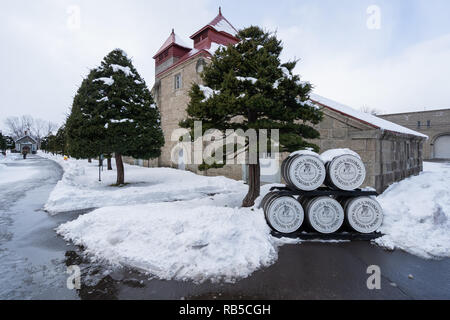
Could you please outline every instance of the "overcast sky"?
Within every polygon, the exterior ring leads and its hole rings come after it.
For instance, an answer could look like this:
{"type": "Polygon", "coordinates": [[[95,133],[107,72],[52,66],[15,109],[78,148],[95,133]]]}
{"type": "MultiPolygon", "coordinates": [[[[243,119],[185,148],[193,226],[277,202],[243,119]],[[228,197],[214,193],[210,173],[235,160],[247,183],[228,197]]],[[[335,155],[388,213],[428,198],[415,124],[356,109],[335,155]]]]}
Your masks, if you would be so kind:
{"type": "Polygon", "coordinates": [[[154,82],[154,61],[152,57],[173,29],[190,44],[189,36],[214,18],[221,4],[224,16],[237,28],[259,25],[276,32],[284,44],[283,60],[301,59],[296,70],[304,80],[312,82],[316,93],[357,108],[364,106],[380,109],[385,113],[450,108],[450,0],[339,0],[256,1],[244,0],[219,1],[209,0],[173,0],[169,1],[135,0],[122,1],[108,0],[67,1],[63,0],[3,0],[0,12],[0,64],[2,73],[0,79],[0,130],[6,117],[25,114],[62,123],[70,107],[74,95],[88,69],[97,66],[108,52],[117,47],[124,49],[133,60],[135,66],[151,88],[154,82]]]}

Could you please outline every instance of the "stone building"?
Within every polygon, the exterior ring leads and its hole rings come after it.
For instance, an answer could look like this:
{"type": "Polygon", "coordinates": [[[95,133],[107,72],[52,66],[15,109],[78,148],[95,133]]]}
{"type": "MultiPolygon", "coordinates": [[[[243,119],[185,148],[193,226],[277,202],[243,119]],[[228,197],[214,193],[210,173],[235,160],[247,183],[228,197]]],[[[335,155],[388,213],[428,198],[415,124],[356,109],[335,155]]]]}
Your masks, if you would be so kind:
{"type": "Polygon", "coordinates": [[[359,154],[365,164],[367,175],[364,185],[374,187],[378,192],[382,192],[392,183],[403,179],[409,176],[418,174],[423,168],[423,161],[422,157],[424,140],[426,142],[427,136],[415,131],[367,113],[362,112],[315,94],[311,94],[310,99],[321,108],[324,114],[324,119],[316,128],[320,133],[320,139],[312,141],[319,146],[321,152],[336,148],[350,148],[359,154]]]}
{"type": "MultiPolygon", "coordinates": [[[[155,62],[155,83],[152,91],[161,114],[161,122],[166,142],[160,158],[154,161],[142,160],[133,160],[135,164],[147,166],[159,166],[172,167],[209,175],[222,175],[236,179],[246,179],[246,165],[228,165],[220,169],[211,169],[206,172],[198,171],[197,166],[185,163],[186,151],[181,148],[177,149],[178,140],[171,136],[178,127],[179,120],[185,119],[189,97],[188,93],[193,83],[201,83],[201,74],[204,66],[210,62],[212,56],[219,45],[235,44],[239,41],[236,37],[237,31],[219,11],[217,17],[190,37],[193,41],[193,48],[182,42],[173,30],[169,37],[154,56],[155,62]]],[[[420,172],[422,168],[422,146],[426,136],[415,131],[345,106],[317,95],[311,95],[311,100],[324,111],[324,121],[317,126],[322,138],[314,142],[320,146],[320,152],[336,148],[350,148],[360,154],[367,168],[367,177],[364,185],[373,187],[381,192],[391,183],[420,172]]],[[[281,159],[261,158],[261,182],[281,182],[281,176],[279,172],[280,163],[288,154],[282,154],[281,159]]]]}
{"type": "Polygon", "coordinates": [[[16,152],[23,153],[29,153],[36,154],[38,145],[35,139],[34,139],[25,132],[25,136],[24,136],[20,138],[15,141],[15,148],[16,152]]]}
{"type": "Polygon", "coordinates": [[[423,154],[423,158],[426,160],[439,159],[450,159],[450,109],[442,109],[440,110],[435,110],[416,112],[380,115],[379,117],[417,131],[429,136],[429,139],[424,143],[423,154]]]}

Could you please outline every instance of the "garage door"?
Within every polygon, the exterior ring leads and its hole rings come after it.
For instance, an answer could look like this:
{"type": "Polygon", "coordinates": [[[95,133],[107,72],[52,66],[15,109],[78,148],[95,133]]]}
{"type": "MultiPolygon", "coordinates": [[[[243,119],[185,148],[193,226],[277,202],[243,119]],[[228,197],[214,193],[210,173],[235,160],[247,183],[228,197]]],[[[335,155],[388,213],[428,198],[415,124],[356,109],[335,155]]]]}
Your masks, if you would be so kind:
{"type": "Polygon", "coordinates": [[[434,157],[438,159],[450,159],[450,135],[446,135],[438,138],[436,140],[434,144],[434,157]]]}

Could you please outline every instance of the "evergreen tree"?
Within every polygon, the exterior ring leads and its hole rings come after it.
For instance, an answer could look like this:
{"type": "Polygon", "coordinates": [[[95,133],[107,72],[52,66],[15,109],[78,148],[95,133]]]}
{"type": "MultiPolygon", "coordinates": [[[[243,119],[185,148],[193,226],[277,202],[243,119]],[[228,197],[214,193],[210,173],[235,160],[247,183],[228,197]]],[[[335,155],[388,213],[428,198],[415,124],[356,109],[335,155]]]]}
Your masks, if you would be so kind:
{"type": "MultiPolygon", "coordinates": [[[[304,140],[319,138],[319,133],[310,125],[320,123],[323,114],[309,101],[309,94],[312,87],[309,83],[300,81],[300,76],[292,74],[297,62],[281,63],[280,56],[282,49],[282,45],[275,35],[265,32],[258,27],[253,26],[240,31],[238,36],[241,40],[238,44],[218,49],[212,58],[212,62],[205,68],[202,77],[205,86],[194,84],[190,91],[190,102],[187,108],[188,118],[180,122],[180,126],[193,129],[194,121],[202,121],[203,131],[212,128],[218,129],[224,132],[228,129],[241,129],[245,131],[249,129],[279,129],[280,151],[293,151],[308,147],[319,148],[315,145],[304,140]]],[[[254,206],[254,200],[260,195],[260,168],[258,159],[256,164],[248,164],[249,180],[249,191],[243,202],[244,207],[254,206]]],[[[201,168],[205,169],[209,166],[203,164],[201,168]]],[[[238,150],[239,146],[235,145],[234,151],[238,150]]],[[[245,147],[248,152],[248,140],[245,147]]],[[[219,166],[216,162],[212,166],[219,166]]]]}
{"type": "Polygon", "coordinates": [[[65,155],[67,150],[66,145],[66,138],[65,127],[63,124],[58,130],[52,142],[53,146],[54,153],[65,155]]]}
{"type": "Polygon", "coordinates": [[[91,71],[89,75],[80,88],[74,100],[71,113],[68,120],[68,142],[71,153],[81,156],[93,157],[103,153],[107,157],[114,153],[117,170],[117,185],[124,184],[124,168],[121,156],[128,156],[144,159],[155,158],[159,156],[164,143],[164,139],[160,123],[160,115],[149,90],[145,82],[138,73],[131,61],[122,50],[116,49],[106,56],[99,67],[91,71]]]}
{"type": "Polygon", "coordinates": [[[7,143],[6,139],[2,134],[0,131],[0,151],[6,151],[7,147],[7,143]]]}
{"type": "Polygon", "coordinates": [[[105,124],[99,109],[99,103],[101,96],[99,89],[99,84],[95,82],[97,72],[95,69],[90,71],[89,75],[83,81],[74,98],[70,114],[67,119],[66,124],[67,152],[71,156],[78,159],[94,158],[107,151],[105,144],[106,130],[103,124],[105,124]]]}
{"type": "Polygon", "coordinates": [[[5,138],[7,146],[7,150],[8,149],[12,150],[15,149],[15,140],[10,136],[6,136],[3,138],[5,138]]]}

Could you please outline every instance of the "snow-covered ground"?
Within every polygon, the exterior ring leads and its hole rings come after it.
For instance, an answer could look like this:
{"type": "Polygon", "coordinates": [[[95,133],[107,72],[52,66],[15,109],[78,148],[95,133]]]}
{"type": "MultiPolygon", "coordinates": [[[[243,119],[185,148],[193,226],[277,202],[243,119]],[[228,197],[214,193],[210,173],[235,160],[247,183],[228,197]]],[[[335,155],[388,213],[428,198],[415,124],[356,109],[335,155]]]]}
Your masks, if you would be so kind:
{"type": "Polygon", "coordinates": [[[6,157],[0,154],[0,188],[4,184],[17,182],[29,179],[38,174],[40,172],[32,166],[26,167],[21,166],[21,167],[8,166],[5,164],[10,164],[22,158],[22,154],[7,153],[6,157]]]}
{"type": "Polygon", "coordinates": [[[243,191],[230,194],[221,194],[210,197],[186,201],[157,203],[136,206],[106,207],[80,217],[74,221],[62,225],[56,230],[67,240],[71,240],[76,244],[85,246],[88,253],[114,264],[125,265],[137,268],[161,279],[189,280],[200,282],[207,280],[232,282],[237,278],[245,278],[259,268],[268,266],[277,260],[277,248],[282,242],[272,237],[262,211],[255,208],[239,208],[244,195],[243,191]]]}
{"type": "MultiPolygon", "coordinates": [[[[47,204],[47,208],[56,208],[62,211],[85,207],[103,207],[60,226],[57,230],[65,239],[84,246],[93,257],[115,264],[135,267],[162,279],[191,280],[199,282],[206,280],[221,280],[230,281],[248,276],[256,270],[268,266],[277,260],[279,246],[292,241],[279,240],[271,236],[262,210],[257,209],[261,196],[253,208],[240,208],[241,202],[247,190],[246,186],[239,182],[224,178],[211,178],[177,170],[158,168],[150,169],[131,166],[126,166],[126,180],[133,183],[129,186],[122,188],[109,187],[115,180],[115,172],[106,173],[104,183],[95,182],[97,170],[96,163],[90,164],[85,161],[70,160],[66,162],[57,158],[66,170],[63,179],[56,187],[47,204]]],[[[449,221],[450,207],[450,163],[425,163],[423,173],[393,185],[378,199],[385,210],[385,219],[381,231],[387,234],[375,243],[390,249],[398,248],[425,258],[450,257],[450,225],[449,221]]],[[[262,187],[262,196],[269,192],[270,184],[262,187]]]]}
{"type": "Polygon", "coordinates": [[[411,177],[389,187],[378,199],[385,212],[385,218],[380,231],[386,235],[374,242],[389,249],[398,248],[424,258],[431,258],[450,257],[450,163],[436,163],[424,162],[424,171],[418,176],[411,177]]]}
{"type": "Polygon", "coordinates": [[[176,201],[187,200],[204,197],[209,194],[222,193],[228,193],[240,190],[245,190],[246,186],[241,182],[223,177],[208,177],[194,174],[190,172],[167,168],[146,168],[124,164],[125,168],[125,181],[127,185],[120,187],[111,186],[116,182],[115,164],[113,158],[113,171],[107,171],[106,166],[101,175],[102,182],[98,181],[98,162],[94,160],[91,164],[84,160],[70,159],[66,161],[62,156],[47,154],[40,151],[39,155],[58,162],[64,169],[63,177],[52,192],[44,208],[48,212],[52,214],[68,211],[109,206],[141,204],[156,202],[176,201]]]}

